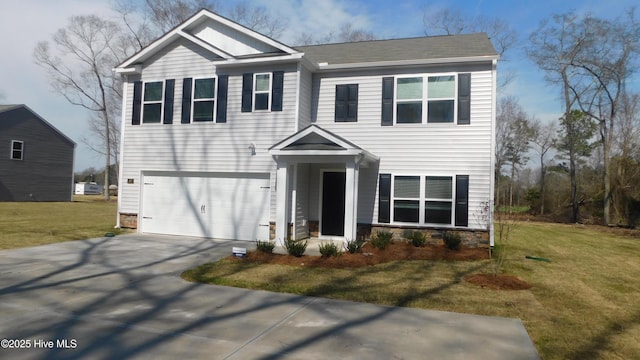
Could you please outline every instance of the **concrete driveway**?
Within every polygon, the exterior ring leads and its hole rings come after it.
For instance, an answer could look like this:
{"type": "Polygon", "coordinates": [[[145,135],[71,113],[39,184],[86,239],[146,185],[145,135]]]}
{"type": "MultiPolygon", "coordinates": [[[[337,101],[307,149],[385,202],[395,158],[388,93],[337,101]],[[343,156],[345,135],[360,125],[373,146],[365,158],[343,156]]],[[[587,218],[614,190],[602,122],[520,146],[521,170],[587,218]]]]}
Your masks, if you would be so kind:
{"type": "Polygon", "coordinates": [[[229,255],[232,246],[251,246],[251,243],[168,236],[127,235],[118,237],[85,240],[14,250],[0,251],[0,339],[11,339],[2,343],[0,359],[67,359],[71,358],[116,359],[135,358],[164,359],[401,359],[537,359],[538,355],[520,320],[365,304],[184,282],[178,275],[185,269],[229,255]]]}

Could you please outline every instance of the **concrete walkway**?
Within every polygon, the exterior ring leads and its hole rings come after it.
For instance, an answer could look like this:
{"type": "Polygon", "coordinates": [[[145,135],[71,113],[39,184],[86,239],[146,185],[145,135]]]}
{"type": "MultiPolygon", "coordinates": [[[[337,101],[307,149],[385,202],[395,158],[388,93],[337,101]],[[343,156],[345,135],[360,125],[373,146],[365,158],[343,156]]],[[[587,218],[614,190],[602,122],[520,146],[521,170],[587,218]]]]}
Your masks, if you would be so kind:
{"type": "Polygon", "coordinates": [[[232,245],[252,247],[252,243],[208,240],[182,237],[139,235],[127,235],[113,238],[90,239],[23,249],[0,251],[0,339],[13,339],[8,345],[22,349],[8,349],[5,341],[0,349],[0,359],[67,359],[71,358],[110,359],[142,358],[148,359],[413,359],[537,359],[538,355],[520,320],[348,302],[184,282],[179,276],[183,270],[230,255],[232,245]]]}

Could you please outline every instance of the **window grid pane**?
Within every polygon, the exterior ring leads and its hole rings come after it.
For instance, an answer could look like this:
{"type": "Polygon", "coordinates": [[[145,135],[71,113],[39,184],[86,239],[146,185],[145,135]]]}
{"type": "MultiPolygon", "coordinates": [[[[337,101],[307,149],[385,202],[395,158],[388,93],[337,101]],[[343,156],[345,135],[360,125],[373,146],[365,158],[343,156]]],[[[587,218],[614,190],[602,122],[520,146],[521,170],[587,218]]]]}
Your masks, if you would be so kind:
{"type": "Polygon", "coordinates": [[[193,116],[193,121],[196,122],[209,121],[213,121],[213,117],[214,101],[194,101],[193,116]]]}
{"type": "Polygon", "coordinates": [[[397,100],[409,100],[422,99],[423,91],[423,81],[421,77],[417,77],[413,78],[399,78],[397,81],[397,100]]]}
{"type": "Polygon", "coordinates": [[[154,103],[150,104],[146,104],[144,105],[143,114],[143,123],[159,123],[161,119],[161,107],[163,106],[159,103],[154,103]]]}
{"type": "Polygon", "coordinates": [[[394,183],[394,198],[413,198],[418,199],[420,196],[420,176],[396,176],[394,183]]]}
{"type": "Polygon", "coordinates": [[[162,101],[162,90],[163,86],[162,82],[151,82],[149,83],[145,83],[144,100],[145,102],[150,101],[162,101]]]}
{"type": "Polygon", "coordinates": [[[211,78],[206,79],[196,79],[194,86],[194,99],[213,99],[215,96],[215,79],[211,78]]]}
{"type": "Polygon", "coordinates": [[[452,202],[425,201],[425,223],[446,224],[451,224],[452,214],[452,202]]]}
{"type": "Polygon", "coordinates": [[[452,199],[452,177],[434,177],[426,176],[425,194],[426,198],[431,199],[445,199],[449,200],[452,199]]]}
{"type": "Polygon", "coordinates": [[[419,200],[394,200],[394,222],[406,222],[419,223],[419,200]]]}
{"type": "Polygon", "coordinates": [[[261,75],[256,75],[255,87],[255,91],[258,92],[268,92],[269,90],[270,75],[268,74],[259,74],[261,75]]]}
{"type": "Polygon", "coordinates": [[[455,98],[455,76],[451,75],[449,76],[434,76],[428,78],[428,98],[433,99],[440,98],[451,99],[455,98]]]}

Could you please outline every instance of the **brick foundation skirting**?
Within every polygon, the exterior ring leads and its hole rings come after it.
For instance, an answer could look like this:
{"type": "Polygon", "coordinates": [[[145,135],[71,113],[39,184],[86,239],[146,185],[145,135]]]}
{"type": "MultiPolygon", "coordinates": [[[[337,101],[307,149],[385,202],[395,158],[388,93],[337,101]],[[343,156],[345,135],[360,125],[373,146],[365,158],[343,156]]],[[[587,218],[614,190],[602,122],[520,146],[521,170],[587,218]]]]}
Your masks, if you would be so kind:
{"type": "Polygon", "coordinates": [[[137,229],[138,215],[139,214],[127,213],[121,213],[119,214],[120,220],[120,227],[122,228],[126,228],[137,229]]]}

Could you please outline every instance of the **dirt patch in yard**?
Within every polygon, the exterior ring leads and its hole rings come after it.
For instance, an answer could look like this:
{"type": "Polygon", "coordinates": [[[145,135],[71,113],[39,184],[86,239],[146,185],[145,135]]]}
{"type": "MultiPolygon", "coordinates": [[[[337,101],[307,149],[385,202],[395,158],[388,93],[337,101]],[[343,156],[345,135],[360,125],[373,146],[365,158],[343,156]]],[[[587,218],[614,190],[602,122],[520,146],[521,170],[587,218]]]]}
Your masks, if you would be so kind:
{"type": "Polygon", "coordinates": [[[489,274],[474,274],[465,277],[464,280],[472,284],[497,290],[525,290],[533,287],[530,284],[514,276],[502,274],[495,275],[489,274]]]}

